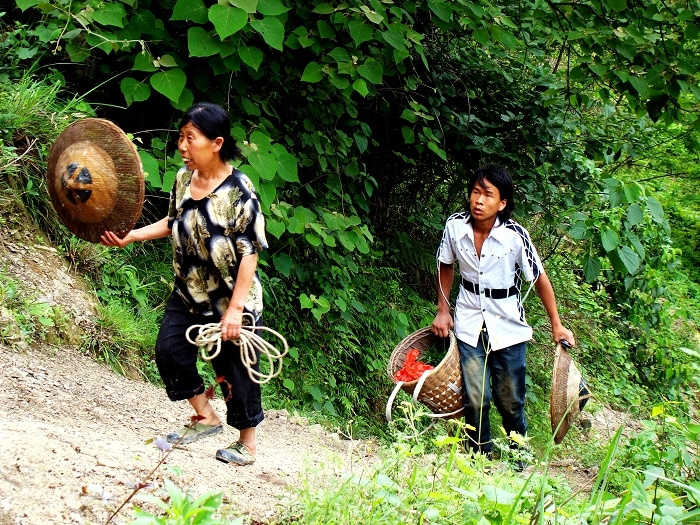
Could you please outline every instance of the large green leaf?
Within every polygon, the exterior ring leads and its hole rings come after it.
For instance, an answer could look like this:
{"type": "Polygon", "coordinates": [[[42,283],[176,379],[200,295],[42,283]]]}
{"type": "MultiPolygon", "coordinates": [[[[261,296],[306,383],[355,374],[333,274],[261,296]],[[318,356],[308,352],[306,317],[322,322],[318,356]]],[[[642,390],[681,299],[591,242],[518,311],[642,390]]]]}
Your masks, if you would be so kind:
{"type": "Polygon", "coordinates": [[[286,277],[289,277],[292,269],[294,265],[294,261],[288,254],[284,253],[278,253],[273,256],[273,263],[275,267],[280,273],[286,277]]]}
{"type": "Polygon", "coordinates": [[[262,35],[265,42],[271,47],[280,51],[283,49],[284,35],[284,26],[280,20],[274,17],[266,17],[261,20],[254,20],[250,22],[251,27],[262,35]]]}
{"type": "Polygon", "coordinates": [[[149,85],[130,77],[125,77],[120,83],[120,88],[125,98],[128,107],[134,102],[145,101],[150,97],[151,89],[149,85]]]}
{"type": "Polygon", "coordinates": [[[139,150],[138,152],[144,172],[145,180],[150,186],[157,190],[162,190],[162,181],[159,172],[159,165],[157,159],[147,151],[143,150],[139,150]]]}
{"type": "Polygon", "coordinates": [[[615,249],[619,244],[619,237],[616,231],[609,229],[605,229],[601,234],[601,241],[604,249],[609,252],[615,249]]]}
{"type": "Polygon", "coordinates": [[[140,52],[135,55],[134,60],[134,65],[131,70],[139,71],[152,72],[157,70],[153,62],[153,58],[151,54],[147,52],[140,52]]]}
{"type": "Polygon", "coordinates": [[[652,197],[647,197],[647,208],[650,212],[653,220],[658,223],[662,223],[664,220],[664,213],[663,208],[660,202],[656,199],[652,197]]]}
{"type": "Polygon", "coordinates": [[[452,16],[452,7],[446,2],[440,0],[436,1],[434,0],[428,2],[429,7],[431,11],[441,19],[447,22],[451,20],[452,16]]]}
{"type": "Polygon", "coordinates": [[[401,33],[397,31],[392,29],[387,30],[382,32],[382,36],[386,42],[396,49],[399,50],[406,50],[404,39],[401,33]]]}
{"type": "Polygon", "coordinates": [[[640,205],[636,203],[630,205],[627,211],[627,221],[631,224],[629,225],[635,226],[641,223],[644,217],[644,213],[640,205]]]}
{"type": "Polygon", "coordinates": [[[364,42],[371,40],[373,36],[373,29],[368,25],[358,20],[354,20],[348,23],[348,30],[355,43],[356,46],[358,46],[364,42]]]}
{"type": "Polygon", "coordinates": [[[628,203],[632,203],[636,202],[639,197],[643,192],[642,188],[637,182],[632,182],[624,185],[624,192],[628,203]]]}
{"type": "Polygon", "coordinates": [[[313,247],[317,247],[321,245],[323,241],[319,236],[313,233],[307,233],[305,236],[306,241],[313,247]]]}
{"type": "Polygon", "coordinates": [[[183,112],[193,105],[194,99],[194,95],[192,91],[185,87],[177,101],[171,101],[171,104],[176,108],[183,112]]]}
{"type": "MultiPolygon", "coordinates": [[[[133,27],[137,31],[143,34],[153,35],[158,34],[159,30],[158,24],[154,15],[152,12],[146,9],[142,9],[137,11],[131,11],[129,14],[129,28],[133,27]]],[[[161,28],[162,31],[162,22],[159,20],[161,28]]]]}
{"type": "Polygon", "coordinates": [[[258,0],[257,7],[257,12],[264,15],[269,16],[275,16],[280,15],[285,13],[290,10],[279,0],[258,0]]]}
{"type": "Polygon", "coordinates": [[[270,218],[266,220],[266,230],[277,238],[279,239],[286,230],[284,223],[275,219],[270,218]]]}
{"type": "Polygon", "coordinates": [[[580,221],[573,224],[569,229],[569,234],[573,239],[578,240],[585,239],[589,235],[589,231],[587,226],[585,222],[580,221]]]}
{"type": "Polygon", "coordinates": [[[301,80],[305,82],[314,83],[318,82],[323,79],[324,75],[322,68],[318,63],[314,62],[310,62],[305,68],[302,74],[301,80]]]}
{"type": "Polygon", "coordinates": [[[252,46],[244,46],[239,49],[239,55],[242,61],[253,69],[257,71],[262,62],[263,58],[263,52],[257,48],[252,46]]]}
{"type": "Polygon", "coordinates": [[[286,152],[277,155],[277,172],[284,181],[291,182],[299,182],[297,160],[294,156],[286,152]]]}
{"type": "Polygon", "coordinates": [[[642,78],[631,76],[629,79],[629,81],[638,93],[640,98],[645,99],[647,98],[648,90],[648,85],[646,81],[642,78]]]}
{"type": "Polygon", "coordinates": [[[68,42],[66,45],[66,51],[72,62],[85,62],[90,56],[90,50],[81,45],[77,42],[68,42]]]}
{"type": "Polygon", "coordinates": [[[586,281],[590,283],[596,281],[600,273],[602,266],[600,258],[596,257],[593,257],[588,254],[587,253],[584,257],[583,265],[584,277],[586,281]]]}
{"type": "Polygon", "coordinates": [[[177,0],[170,20],[184,20],[191,21],[196,23],[203,24],[208,21],[208,11],[202,0],[177,0]]]}
{"type": "Polygon", "coordinates": [[[178,101],[184,89],[187,79],[185,73],[179,68],[176,68],[156,73],[150,77],[150,85],[157,91],[164,95],[172,101],[178,101]]]}
{"type": "Polygon", "coordinates": [[[24,11],[29,8],[37,5],[43,2],[45,0],[16,0],[16,3],[17,7],[24,11]]]}
{"type": "Polygon", "coordinates": [[[627,3],[626,0],[608,0],[608,5],[615,11],[620,12],[624,11],[627,7],[627,3]]]}
{"type": "Polygon", "coordinates": [[[234,34],[244,27],[248,21],[248,14],[242,9],[226,5],[216,4],[209,8],[208,15],[209,20],[213,23],[216,31],[220,38],[223,40],[229,36],[234,34]]]}
{"type": "Polygon", "coordinates": [[[257,8],[258,0],[229,0],[231,4],[243,10],[247,13],[251,14],[256,12],[257,8]]]}
{"type": "Polygon", "coordinates": [[[124,20],[126,16],[125,10],[121,4],[117,2],[105,2],[93,12],[93,20],[103,25],[109,25],[124,28],[124,20]]]}
{"type": "Polygon", "coordinates": [[[367,58],[364,63],[358,66],[357,70],[360,75],[369,81],[374,84],[382,84],[383,67],[381,63],[376,60],[372,58],[367,58]]]}
{"type": "Polygon", "coordinates": [[[275,200],[277,193],[277,189],[273,183],[269,182],[261,181],[258,188],[258,193],[262,204],[265,210],[269,210],[270,206],[275,200]]]}
{"type": "Polygon", "coordinates": [[[369,93],[369,91],[365,80],[361,78],[358,78],[353,84],[353,89],[358,92],[358,93],[364,97],[369,93]]]}
{"type": "Polygon", "coordinates": [[[218,54],[221,48],[221,42],[218,38],[213,36],[202,27],[197,26],[189,29],[187,33],[188,41],[188,48],[191,57],[206,57],[218,54]]]}
{"type": "Polygon", "coordinates": [[[640,261],[639,257],[635,251],[631,248],[627,246],[621,246],[617,251],[619,257],[622,262],[627,270],[629,274],[633,274],[639,269],[640,261]]]}
{"type": "Polygon", "coordinates": [[[248,155],[247,160],[257,171],[261,179],[269,181],[274,178],[277,168],[277,162],[275,158],[271,153],[258,151],[253,151],[248,155]]]}

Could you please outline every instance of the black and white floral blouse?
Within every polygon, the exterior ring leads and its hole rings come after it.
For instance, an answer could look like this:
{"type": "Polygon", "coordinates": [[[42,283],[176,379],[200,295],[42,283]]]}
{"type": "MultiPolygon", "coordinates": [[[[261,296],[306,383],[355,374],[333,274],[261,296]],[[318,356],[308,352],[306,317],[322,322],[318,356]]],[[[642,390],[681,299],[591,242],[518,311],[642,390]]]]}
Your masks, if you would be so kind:
{"type": "MultiPolygon", "coordinates": [[[[265,222],[253,184],[246,175],[235,169],[213,192],[199,200],[193,199],[190,192],[192,172],[183,167],[178,173],[170,195],[168,225],[172,230],[172,239],[174,254],[175,289],[193,313],[223,316],[229,304],[235,284],[241,258],[262,251],[268,247],[265,234],[265,222]]],[[[252,314],[256,320],[261,316],[263,307],[262,288],[256,271],[251,288],[245,303],[244,311],[252,314]]]]}

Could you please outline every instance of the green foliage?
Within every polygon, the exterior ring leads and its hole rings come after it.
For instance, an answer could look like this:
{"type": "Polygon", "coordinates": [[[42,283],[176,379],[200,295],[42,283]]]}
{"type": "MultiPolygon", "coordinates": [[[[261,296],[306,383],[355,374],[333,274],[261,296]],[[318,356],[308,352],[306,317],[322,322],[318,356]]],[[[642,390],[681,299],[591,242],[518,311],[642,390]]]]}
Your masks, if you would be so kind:
{"type": "Polygon", "coordinates": [[[156,384],[160,382],[154,366],[148,364],[153,358],[153,350],[158,329],[159,312],[143,310],[137,315],[132,307],[126,303],[115,299],[99,306],[99,318],[94,329],[90,330],[83,336],[82,349],[107,364],[118,373],[132,377],[142,377],[156,384]]]}
{"type": "Polygon", "coordinates": [[[688,421],[684,414],[680,419],[667,412],[663,404],[652,408],[651,415],[655,420],[642,421],[643,430],[630,437],[626,444],[622,438],[622,426],[618,430],[609,447],[589,500],[589,509],[584,515],[590,523],[612,522],[630,524],[643,522],[674,523],[694,523],[700,515],[700,485],[697,481],[698,469],[698,440],[700,428],[696,421],[688,421]]]}
{"type": "MultiPolygon", "coordinates": [[[[567,483],[553,473],[550,460],[557,449],[551,437],[544,452],[535,455],[535,462],[529,474],[516,475],[507,464],[490,461],[480,455],[464,455],[460,438],[441,434],[429,440],[414,433],[395,435],[395,443],[380,453],[381,461],[374,467],[345,475],[341,483],[330,487],[323,486],[310,477],[288,509],[288,518],[281,518],[280,523],[374,523],[397,524],[410,522],[469,523],[625,523],[694,523],[700,513],[700,485],[697,481],[698,424],[684,418],[678,419],[668,414],[656,423],[644,421],[645,431],[626,439],[621,426],[603,450],[599,465],[599,472],[587,497],[573,493],[567,483]]],[[[664,408],[658,405],[652,412],[653,417],[664,415],[664,408]]],[[[409,419],[420,415],[416,412],[408,411],[409,419]]],[[[415,428],[409,421],[405,428],[415,428]]]]}
{"type": "Polygon", "coordinates": [[[46,161],[52,144],[63,129],[74,120],[92,114],[89,106],[77,98],[67,101],[58,97],[62,86],[60,75],[50,74],[40,80],[27,72],[18,78],[8,79],[0,76],[0,170],[7,175],[7,184],[25,205],[31,216],[54,241],[70,236],[67,230],[62,227],[55,211],[51,206],[46,185],[46,161]]]}
{"type": "MultiPolygon", "coordinates": [[[[289,513],[294,517],[281,523],[317,524],[328,523],[329,517],[336,524],[367,523],[398,524],[411,522],[457,524],[510,523],[527,523],[544,495],[538,493],[540,477],[523,478],[501,470],[492,472],[484,468],[488,462],[480,456],[472,458],[459,451],[459,439],[443,435],[433,440],[438,452],[429,456],[425,456],[425,446],[419,443],[408,443],[401,441],[386,452],[382,462],[374,468],[361,472],[346,474],[334,488],[319,489],[317,483],[309,482],[301,492],[299,505],[289,513]]],[[[545,483],[545,492],[551,494],[556,488],[545,483]]],[[[559,523],[573,523],[559,517],[559,523]]]]}
{"type": "Polygon", "coordinates": [[[222,500],[222,493],[207,493],[194,500],[189,494],[182,492],[170,479],[165,479],[166,498],[161,498],[150,496],[143,496],[148,501],[161,508],[163,513],[155,514],[136,507],[134,509],[135,520],[128,522],[133,525],[243,525],[243,517],[232,521],[220,519],[215,517],[222,500]]]}
{"type": "MultiPolygon", "coordinates": [[[[308,2],[289,5],[279,0],[206,4],[198,0],[180,0],[174,3],[103,3],[96,0],[48,3],[20,0],[16,4],[24,11],[39,10],[44,16],[31,35],[15,42],[14,48],[61,54],[75,63],[101,62],[97,74],[105,81],[125,63],[133,66],[118,86],[128,106],[163,98],[180,111],[203,97],[225,104],[237,118],[233,130],[246,158],[240,167],[255,183],[269,218],[268,231],[288,256],[271,259],[271,270],[283,276],[290,260],[305,261],[307,250],[317,250],[338,272],[348,254],[367,254],[371,242],[405,230],[422,206],[438,204],[437,217],[452,207],[464,184],[463,175],[484,159],[499,160],[517,168],[529,211],[547,209],[539,194],[543,185],[559,204],[580,204],[593,174],[584,156],[603,159],[636,147],[633,139],[618,147],[619,128],[606,123],[616,110],[637,112],[648,99],[654,102],[649,114],[675,116],[678,108],[690,107],[689,93],[697,91],[692,52],[677,43],[681,35],[689,44],[697,41],[693,12],[657,3],[645,10],[622,1],[612,6],[591,1],[576,6],[527,4],[516,9],[509,4],[354,2],[347,4],[308,2]],[[672,76],[658,73],[670,67],[668,55],[653,53],[661,26],[674,63],[672,76]]],[[[161,143],[155,145],[156,154],[142,153],[153,189],[168,189],[173,171],[161,143]]],[[[306,288],[297,296],[319,316],[340,296],[306,288]]],[[[323,284],[332,290],[342,289],[332,274],[323,284]]],[[[623,249],[623,260],[633,267],[633,257],[623,249]]],[[[411,233],[420,238],[425,229],[413,227],[411,233]]],[[[397,248],[412,244],[404,237],[397,248]]]]}
{"type": "Polygon", "coordinates": [[[364,431],[375,424],[389,393],[390,385],[386,376],[386,361],[396,343],[411,331],[429,324],[432,320],[432,305],[421,299],[404,283],[402,274],[396,270],[368,267],[358,270],[358,277],[348,279],[338,300],[325,303],[322,295],[302,299],[301,312],[284,306],[295,300],[295,286],[301,286],[300,280],[316,278],[310,275],[299,274],[292,270],[288,280],[271,279],[263,282],[266,295],[266,323],[287,336],[290,343],[289,355],[285,360],[280,382],[275,382],[276,394],[270,397],[286,407],[304,407],[325,412],[329,417],[347,421],[351,419],[364,431]]]}
{"type": "Polygon", "coordinates": [[[29,342],[45,340],[51,328],[64,317],[62,312],[57,308],[36,300],[36,298],[29,296],[20,283],[7,274],[5,268],[0,268],[0,311],[0,343],[10,346],[15,346],[19,348],[26,348],[29,342]]]}

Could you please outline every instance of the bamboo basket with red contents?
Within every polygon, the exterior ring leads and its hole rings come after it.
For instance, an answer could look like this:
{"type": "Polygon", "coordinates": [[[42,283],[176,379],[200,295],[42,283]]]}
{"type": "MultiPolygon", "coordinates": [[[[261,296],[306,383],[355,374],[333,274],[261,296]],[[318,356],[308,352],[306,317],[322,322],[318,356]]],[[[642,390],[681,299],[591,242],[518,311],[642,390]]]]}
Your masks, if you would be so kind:
{"type": "Polygon", "coordinates": [[[463,383],[456,338],[451,331],[449,337],[449,347],[442,361],[434,368],[425,372],[416,380],[404,382],[396,380],[395,375],[404,365],[408,352],[412,349],[418,349],[420,355],[441,339],[432,332],[431,328],[427,327],[419,330],[409,335],[400,342],[393,351],[388,362],[388,377],[396,385],[387,403],[386,410],[387,421],[391,421],[391,413],[394,400],[399,390],[403,390],[413,397],[414,401],[420,402],[426,406],[433,412],[430,417],[449,419],[459,417],[464,409],[463,383]]]}

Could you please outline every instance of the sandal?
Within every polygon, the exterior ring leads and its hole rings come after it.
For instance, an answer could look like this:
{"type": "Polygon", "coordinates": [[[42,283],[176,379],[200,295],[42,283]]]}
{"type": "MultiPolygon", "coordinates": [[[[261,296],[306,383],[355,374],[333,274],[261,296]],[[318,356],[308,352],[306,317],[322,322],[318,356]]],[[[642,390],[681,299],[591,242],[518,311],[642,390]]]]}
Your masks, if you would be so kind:
{"type": "Polygon", "coordinates": [[[232,463],[236,465],[249,465],[255,462],[255,457],[242,442],[235,442],[225,449],[219,449],[216,453],[216,459],[228,463],[232,463]]]}
{"type": "Polygon", "coordinates": [[[221,433],[223,430],[223,425],[208,425],[198,422],[193,425],[186,426],[178,431],[169,433],[166,437],[166,439],[169,443],[188,444],[203,438],[221,433]]]}

